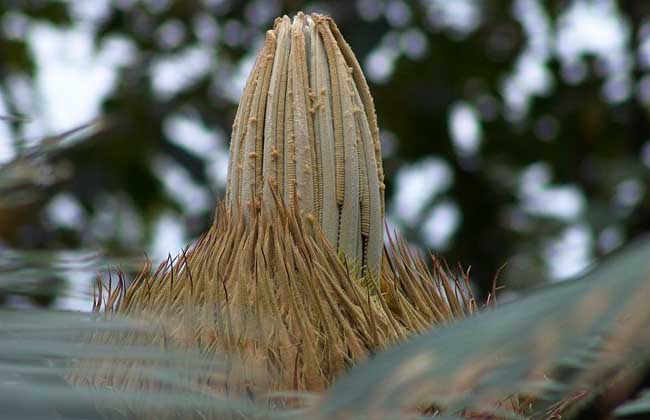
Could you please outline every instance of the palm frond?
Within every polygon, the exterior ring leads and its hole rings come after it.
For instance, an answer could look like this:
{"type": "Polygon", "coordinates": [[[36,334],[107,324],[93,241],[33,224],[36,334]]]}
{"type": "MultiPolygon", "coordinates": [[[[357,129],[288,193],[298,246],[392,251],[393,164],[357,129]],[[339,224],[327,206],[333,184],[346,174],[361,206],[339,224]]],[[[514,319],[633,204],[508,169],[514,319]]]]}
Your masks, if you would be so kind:
{"type": "Polygon", "coordinates": [[[3,418],[37,419],[42,418],[95,419],[102,415],[114,418],[155,416],[150,418],[189,418],[205,416],[244,415],[248,417],[273,416],[269,407],[234,395],[222,398],[206,394],[195,386],[202,378],[223,375],[235,366],[232,358],[227,359],[211,353],[209,359],[200,353],[149,340],[150,336],[160,336],[160,324],[151,323],[145,324],[117,317],[106,318],[98,315],[47,310],[13,311],[3,309],[0,313],[0,404],[3,418]],[[158,386],[154,389],[138,388],[82,387],[69,384],[71,378],[95,377],[107,373],[127,379],[136,376],[141,381],[157,382],[158,386]],[[98,340],[107,336],[129,336],[132,345],[98,340]]]}
{"type": "Polygon", "coordinates": [[[596,384],[604,383],[627,365],[647,361],[648,353],[643,350],[650,340],[650,331],[646,328],[650,319],[648,271],[650,267],[650,242],[645,241],[612,259],[584,278],[547,287],[519,300],[431,331],[397,346],[356,367],[330,390],[326,398],[313,411],[322,418],[347,418],[362,415],[372,418],[416,412],[424,407],[432,406],[453,414],[478,412],[514,397],[531,405],[529,412],[535,418],[551,418],[556,411],[566,409],[566,402],[579,393],[589,394],[596,384]]]}
{"type": "Polygon", "coordinates": [[[640,419],[650,417],[650,390],[645,390],[636,398],[618,407],[614,412],[615,418],[626,419],[640,419]]]}
{"type": "Polygon", "coordinates": [[[14,159],[0,165],[0,219],[2,212],[30,204],[38,200],[42,194],[43,187],[52,185],[70,176],[69,170],[56,167],[49,162],[51,158],[76,145],[93,135],[109,127],[109,119],[105,117],[99,117],[91,121],[60,133],[42,138],[35,141],[23,141],[25,145],[18,150],[14,159]]]}
{"type": "MultiPolygon", "coordinates": [[[[128,273],[137,273],[145,262],[145,257],[127,256],[114,256],[95,250],[88,249],[62,250],[21,250],[4,246],[0,251],[0,295],[19,295],[48,300],[65,295],[66,281],[73,277],[82,275],[90,279],[112,267],[128,273]]],[[[88,292],[90,300],[91,290],[89,286],[88,292]]]]}
{"type": "MultiPolygon", "coordinates": [[[[255,395],[235,388],[215,394],[214,383],[238,374],[250,381],[253,368],[241,364],[242,360],[214,349],[206,353],[194,334],[185,335],[186,342],[164,338],[182,335],[167,329],[176,324],[154,317],[144,321],[111,316],[50,311],[0,311],[0,405],[9,418],[45,418],[54,413],[65,419],[96,418],[98,413],[115,418],[134,416],[141,418],[222,418],[230,416],[277,418],[420,418],[423,413],[435,414],[440,418],[550,418],[560,412],[570,419],[570,408],[607,382],[648,361],[644,350],[650,339],[646,326],[650,319],[649,288],[646,276],[650,243],[643,242],[625,252],[582,279],[543,288],[522,299],[437,328],[377,354],[341,377],[323,397],[309,393],[288,391],[255,395]],[[94,386],[78,386],[90,378],[94,386]],[[117,378],[136,386],[121,386],[117,378]],[[111,379],[102,384],[101,377],[111,379]]],[[[647,401],[642,399],[619,408],[617,416],[644,412],[647,401]]],[[[190,327],[206,314],[187,310],[184,318],[190,327]]],[[[258,371],[259,379],[268,375],[268,371],[258,371]]]]}

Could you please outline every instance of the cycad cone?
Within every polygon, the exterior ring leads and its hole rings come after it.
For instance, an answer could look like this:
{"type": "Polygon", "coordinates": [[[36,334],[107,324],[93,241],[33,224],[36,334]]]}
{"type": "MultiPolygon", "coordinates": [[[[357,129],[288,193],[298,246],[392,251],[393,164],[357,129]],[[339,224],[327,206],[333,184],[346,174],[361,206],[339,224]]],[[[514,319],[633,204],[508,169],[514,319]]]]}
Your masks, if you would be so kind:
{"type": "Polygon", "coordinates": [[[372,98],[358,62],[331,18],[314,14],[309,16],[299,13],[292,21],[286,16],[277,19],[273,30],[267,32],[266,41],[247,82],[234,124],[231,142],[227,200],[235,216],[243,207],[246,214],[253,205],[264,213],[272,212],[275,205],[272,188],[290,208],[297,204],[301,212],[308,220],[318,222],[328,240],[353,263],[369,268],[374,273],[379,270],[383,246],[383,174],[376,116],[372,98]]]}
{"type": "MultiPolygon", "coordinates": [[[[191,380],[199,388],[216,395],[298,390],[321,391],[349,367],[390,344],[406,339],[412,334],[477,310],[466,283],[451,277],[435,259],[433,272],[402,240],[391,240],[382,256],[382,175],[373,105],[358,64],[330,18],[298,14],[293,23],[286,17],[277,20],[246,86],[234,127],[227,203],[218,204],[214,223],[199,241],[176,258],[163,262],[153,274],[147,268],[128,286],[98,291],[94,310],[147,320],[147,325],[163,327],[143,334],[97,333],[92,341],[198,350],[209,357],[233,356],[235,362],[227,373],[207,371],[191,380]],[[378,276],[350,269],[349,258],[362,259],[378,276]],[[342,250],[348,259],[339,258],[342,250]]],[[[81,364],[69,381],[82,385],[131,391],[165,389],[165,382],[138,369],[152,366],[152,362],[124,361],[118,358],[81,364]]],[[[162,409],[152,419],[173,418],[177,413],[162,409]]]]}

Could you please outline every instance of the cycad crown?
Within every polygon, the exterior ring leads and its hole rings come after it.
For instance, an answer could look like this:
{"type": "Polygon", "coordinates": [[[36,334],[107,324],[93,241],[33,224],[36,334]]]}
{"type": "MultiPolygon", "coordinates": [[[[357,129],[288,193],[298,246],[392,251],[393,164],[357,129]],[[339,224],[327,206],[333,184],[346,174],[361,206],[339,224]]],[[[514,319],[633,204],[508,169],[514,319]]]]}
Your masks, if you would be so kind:
{"type": "Polygon", "coordinates": [[[276,19],[274,29],[267,32],[266,40],[247,82],[234,122],[230,150],[227,202],[234,214],[253,210],[272,215],[275,207],[274,191],[290,206],[297,205],[307,219],[318,223],[329,241],[350,260],[377,272],[380,266],[383,241],[384,185],[377,122],[372,98],[358,62],[333,21],[328,17],[314,14],[307,16],[300,12],[292,21],[286,16],[276,19]]]}

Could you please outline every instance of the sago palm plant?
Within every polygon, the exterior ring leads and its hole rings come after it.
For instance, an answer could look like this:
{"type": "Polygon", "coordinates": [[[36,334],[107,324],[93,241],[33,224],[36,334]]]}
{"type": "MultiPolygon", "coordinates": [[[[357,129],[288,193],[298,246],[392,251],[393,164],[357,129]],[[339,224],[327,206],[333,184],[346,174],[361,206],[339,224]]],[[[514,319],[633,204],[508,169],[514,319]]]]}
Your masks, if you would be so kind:
{"type": "Polygon", "coordinates": [[[554,285],[507,304],[480,309],[470,293],[468,278],[432,257],[431,268],[404,241],[390,236],[384,246],[383,217],[383,174],[374,107],[367,84],[353,53],[330,17],[299,14],[293,19],[279,18],[259,54],[245,88],[233,127],[226,200],[217,206],[214,223],[195,245],[151,271],[148,266],[133,282],[97,283],[94,314],[0,311],[0,410],[14,418],[234,418],[475,418],[479,419],[572,418],[584,412],[586,406],[600,417],[649,412],[650,401],[643,396],[622,406],[642,379],[648,362],[650,284],[647,280],[650,245],[640,242],[582,279],[554,285]]]}
{"type": "MultiPolygon", "coordinates": [[[[214,224],[195,246],[173,260],[164,262],[154,274],[142,273],[128,289],[119,287],[97,301],[96,309],[137,317],[153,317],[171,322],[166,340],[205,352],[221,352],[236,357],[245,369],[211,383],[216,392],[241,388],[253,394],[283,391],[324,391],[340,373],[375,352],[410,335],[477,310],[464,278],[456,278],[435,259],[433,271],[403,241],[394,240],[383,250],[383,179],[377,125],[372,99],[357,60],[329,17],[299,14],[292,21],[286,16],[277,20],[250,74],[233,127],[226,203],[217,208],[214,224]]],[[[90,377],[90,382],[108,384],[124,379],[107,376],[90,377]]],[[[128,385],[144,386],[136,381],[128,385]]]]}

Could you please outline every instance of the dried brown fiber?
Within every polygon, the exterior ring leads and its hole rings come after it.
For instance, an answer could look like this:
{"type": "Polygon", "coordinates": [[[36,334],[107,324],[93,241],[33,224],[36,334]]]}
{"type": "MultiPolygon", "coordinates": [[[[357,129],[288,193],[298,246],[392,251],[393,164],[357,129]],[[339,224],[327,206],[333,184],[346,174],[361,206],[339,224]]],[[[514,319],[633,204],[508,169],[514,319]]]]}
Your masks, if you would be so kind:
{"type": "MultiPolygon", "coordinates": [[[[248,368],[249,372],[237,371],[216,386],[217,393],[228,382],[231,390],[242,384],[261,392],[295,390],[319,391],[324,389],[343,371],[381,349],[429,327],[442,324],[476,311],[476,304],[468,290],[467,277],[453,275],[434,258],[432,271],[402,240],[392,241],[385,250],[380,279],[360,275],[360,269],[348,266],[320,230],[309,234],[301,217],[278,201],[277,212],[272,219],[252,212],[247,222],[232,215],[225,205],[220,205],[213,226],[192,248],[172,261],[165,261],[154,273],[144,272],[126,289],[118,288],[96,301],[96,310],[122,314],[135,318],[165,320],[168,343],[208,353],[230,354],[248,368]],[[266,378],[260,382],[259,372],[266,378]]],[[[96,380],[105,385],[111,382],[110,375],[96,380]]]]}

